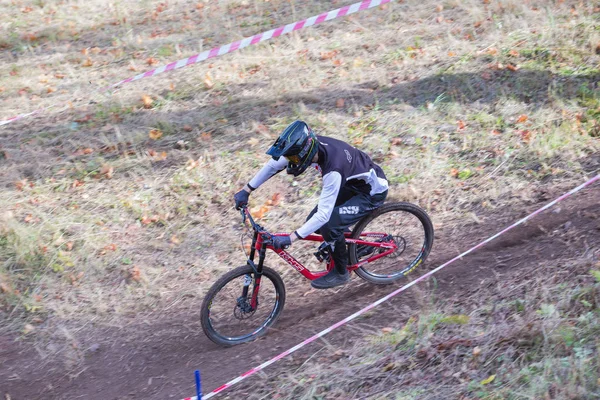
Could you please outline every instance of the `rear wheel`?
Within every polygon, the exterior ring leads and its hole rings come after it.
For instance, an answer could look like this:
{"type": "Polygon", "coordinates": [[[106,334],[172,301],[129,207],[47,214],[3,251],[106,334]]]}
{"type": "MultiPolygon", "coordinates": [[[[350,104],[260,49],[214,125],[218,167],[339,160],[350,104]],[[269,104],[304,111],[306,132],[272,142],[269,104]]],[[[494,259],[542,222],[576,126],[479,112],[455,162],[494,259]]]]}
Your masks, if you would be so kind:
{"type": "Polygon", "coordinates": [[[280,275],[275,271],[267,267],[263,267],[257,298],[256,306],[252,305],[252,294],[257,286],[257,275],[249,264],[230,271],[217,280],[209,290],[204,299],[201,310],[201,324],[206,335],[214,342],[223,346],[230,346],[251,341],[266,333],[267,329],[277,320],[283,308],[285,301],[285,287],[280,275]]]}
{"type": "MultiPolygon", "coordinates": [[[[378,284],[388,284],[402,278],[422,263],[430,252],[434,238],[434,231],[432,223],[425,211],[413,204],[402,202],[385,204],[359,221],[353,231],[352,238],[373,242],[380,242],[392,244],[397,247],[392,253],[363,265],[354,271],[362,278],[370,282],[378,284]]],[[[350,263],[355,265],[389,249],[362,244],[364,245],[348,244],[350,263]]]]}

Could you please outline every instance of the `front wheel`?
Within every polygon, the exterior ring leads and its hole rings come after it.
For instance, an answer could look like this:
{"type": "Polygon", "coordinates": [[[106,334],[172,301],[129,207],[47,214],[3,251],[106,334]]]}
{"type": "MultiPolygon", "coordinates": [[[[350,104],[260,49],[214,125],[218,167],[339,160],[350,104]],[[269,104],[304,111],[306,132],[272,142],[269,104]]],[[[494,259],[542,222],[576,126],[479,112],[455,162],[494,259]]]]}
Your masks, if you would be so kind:
{"type": "Polygon", "coordinates": [[[349,244],[348,249],[351,264],[357,264],[372,259],[354,271],[361,277],[370,282],[378,284],[388,284],[400,279],[420,265],[427,257],[433,244],[434,236],[434,230],[430,219],[424,210],[415,205],[403,202],[385,204],[360,220],[356,225],[351,237],[365,241],[390,244],[395,246],[395,250],[389,254],[377,259],[377,254],[381,254],[389,249],[381,247],[376,247],[365,244],[349,244]]]}
{"type": "Polygon", "coordinates": [[[283,308],[285,301],[285,287],[280,275],[272,269],[264,266],[260,280],[251,266],[245,264],[230,271],[217,280],[209,290],[203,301],[201,311],[201,322],[203,330],[210,340],[222,346],[230,346],[248,342],[254,340],[265,333],[270,326],[277,320],[283,308]]]}

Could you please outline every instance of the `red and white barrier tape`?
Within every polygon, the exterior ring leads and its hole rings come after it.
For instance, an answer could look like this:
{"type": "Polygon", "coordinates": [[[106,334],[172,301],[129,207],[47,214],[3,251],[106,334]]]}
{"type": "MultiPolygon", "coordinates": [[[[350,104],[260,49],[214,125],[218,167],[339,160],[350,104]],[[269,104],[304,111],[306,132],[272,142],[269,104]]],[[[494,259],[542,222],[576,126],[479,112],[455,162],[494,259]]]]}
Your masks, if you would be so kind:
{"type": "MultiPolygon", "coordinates": [[[[409,288],[419,282],[429,277],[455,261],[460,259],[528,220],[575,193],[592,184],[600,179],[600,174],[575,188],[534,212],[480,243],[413,281],[349,316],[326,329],[320,332],[264,363],[248,371],[236,378],[217,388],[208,394],[203,396],[201,400],[209,399],[215,395],[231,387],[257,372],[261,371],[272,364],[341,326],[345,324],[409,288]]],[[[197,396],[185,398],[184,400],[198,400],[197,396]]]]}
{"type": "MultiPolygon", "coordinates": [[[[211,58],[217,57],[282,35],[324,22],[355,13],[363,10],[372,8],[393,1],[391,0],[364,0],[359,2],[292,23],[227,44],[189,57],[175,62],[170,63],[126,79],[100,89],[100,91],[105,91],[130,82],[153,76],[169,71],[181,68],[201,62],[211,58]]],[[[45,110],[50,107],[46,107],[32,112],[15,116],[0,122],[0,126],[4,125],[45,110]]]]}
{"type": "Polygon", "coordinates": [[[41,108],[28,113],[21,114],[7,119],[2,121],[0,121],[0,126],[5,125],[26,117],[32,115],[36,114],[51,108],[55,107],[54,105],[46,107],[42,108],[41,108]]]}

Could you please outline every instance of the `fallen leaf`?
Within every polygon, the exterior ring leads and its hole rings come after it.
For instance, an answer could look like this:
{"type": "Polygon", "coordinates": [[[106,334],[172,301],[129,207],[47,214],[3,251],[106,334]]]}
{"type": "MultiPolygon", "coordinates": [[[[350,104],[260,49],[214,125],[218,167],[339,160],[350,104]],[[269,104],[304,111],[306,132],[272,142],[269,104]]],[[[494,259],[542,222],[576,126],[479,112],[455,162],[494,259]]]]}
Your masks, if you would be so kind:
{"type": "Polygon", "coordinates": [[[170,242],[173,244],[177,245],[181,243],[180,239],[175,235],[174,235],[170,238],[170,242]]]}
{"type": "Polygon", "coordinates": [[[516,122],[518,123],[522,123],[527,121],[528,120],[528,116],[524,114],[519,116],[516,122]]]}
{"type": "Polygon", "coordinates": [[[199,167],[200,163],[201,162],[191,159],[189,159],[186,164],[186,170],[191,170],[197,167],[199,167]]]}
{"type": "Polygon", "coordinates": [[[157,129],[152,129],[151,131],[150,129],[149,135],[150,139],[155,140],[157,140],[161,138],[163,134],[163,133],[161,130],[157,129]]]}
{"type": "Polygon", "coordinates": [[[398,146],[402,144],[403,142],[402,138],[394,138],[391,140],[391,144],[395,146],[398,146]]]}
{"type": "Polygon", "coordinates": [[[456,53],[455,53],[451,51],[450,51],[446,54],[450,57],[452,57],[456,56],[456,53]]]}
{"type": "Polygon", "coordinates": [[[75,243],[71,241],[66,243],[66,249],[67,251],[71,251],[73,248],[74,244],[75,243]]]}
{"type": "Polygon", "coordinates": [[[17,181],[14,183],[17,190],[21,191],[25,188],[28,183],[28,180],[26,179],[21,180],[17,181]]]}
{"type": "Polygon", "coordinates": [[[450,175],[455,178],[458,177],[459,173],[459,170],[455,168],[452,168],[450,171],[450,175]]]}
{"type": "Polygon", "coordinates": [[[144,107],[144,108],[148,109],[152,108],[153,100],[151,96],[143,94],[145,95],[142,96],[142,100],[144,107]]]}
{"type": "Polygon", "coordinates": [[[511,56],[518,57],[520,55],[519,51],[512,49],[514,50],[510,50],[509,53],[511,56]]]}
{"type": "Polygon", "coordinates": [[[345,104],[345,99],[341,98],[339,98],[338,100],[337,98],[336,104],[336,108],[343,108],[345,104]]]}
{"type": "Polygon", "coordinates": [[[116,251],[117,249],[117,245],[113,243],[112,243],[108,245],[103,248],[104,250],[109,251],[116,251]]]}
{"type": "Polygon", "coordinates": [[[492,375],[487,378],[481,381],[482,386],[483,385],[486,385],[490,383],[495,380],[496,375],[492,375]]]}
{"type": "Polygon", "coordinates": [[[113,177],[114,171],[114,167],[108,164],[105,164],[101,167],[100,172],[101,175],[105,175],[108,179],[111,179],[113,177]]]}
{"type": "Polygon", "coordinates": [[[13,293],[13,289],[9,286],[6,284],[2,282],[0,282],[0,291],[2,291],[4,293],[11,294],[13,293]]]}
{"type": "Polygon", "coordinates": [[[457,123],[457,129],[459,130],[463,130],[466,126],[465,122],[461,120],[458,120],[457,123]]]}
{"type": "Polygon", "coordinates": [[[381,329],[382,332],[388,334],[393,332],[394,330],[393,328],[389,327],[385,327],[381,329]]]}
{"type": "Polygon", "coordinates": [[[93,61],[88,57],[87,59],[82,62],[82,66],[85,67],[91,67],[93,65],[93,61]]]}
{"type": "Polygon", "coordinates": [[[206,89],[210,89],[214,87],[214,83],[209,73],[205,74],[204,85],[206,89]]]}
{"type": "Polygon", "coordinates": [[[512,64],[507,64],[506,68],[511,71],[513,71],[513,72],[518,70],[519,68],[519,67],[512,64]]]}
{"type": "Polygon", "coordinates": [[[212,136],[210,132],[203,132],[202,134],[201,132],[200,139],[203,141],[210,141],[212,138],[212,136]]]}
{"type": "Polygon", "coordinates": [[[141,279],[141,272],[139,268],[140,267],[134,266],[129,270],[130,279],[135,280],[133,281],[139,282],[141,279]]]}
{"type": "Polygon", "coordinates": [[[154,65],[159,63],[159,60],[153,57],[149,57],[151,58],[146,59],[146,64],[148,64],[150,66],[154,65]]]}
{"type": "Polygon", "coordinates": [[[280,203],[281,199],[281,194],[279,193],[274,193],[271,199],[271,203],[273,206],[277,206],[280,203]]]}
{"type": "Polygon", "coordinates": [[[251,210],[251,212],[252,216],[256,219],[262,219],[267,212],[269,211],[269,207],[267,206],[262,206],[259,208],[255,208],[251,210]]]}
{"type": "Polygon", "coordinates": [[[523,130],[519,132],[521,137],[521,140],[525,143],[530,143],[532,135],[530,131],[528,130],[523,130]]]}
{"type": "Polygon", "coordinates": [[[321,60],[331,59],[335,57],[339,52],[338,50],[332,50],[334,51],[326,52],[321,52],[320,55],[321,60]]]}
{"type": "Polygon", "coordinates": [[[396,364],[394,363],[389,363],[383,368],[383,372],[388,372],[392,370],[396,367],[396,364]]]}

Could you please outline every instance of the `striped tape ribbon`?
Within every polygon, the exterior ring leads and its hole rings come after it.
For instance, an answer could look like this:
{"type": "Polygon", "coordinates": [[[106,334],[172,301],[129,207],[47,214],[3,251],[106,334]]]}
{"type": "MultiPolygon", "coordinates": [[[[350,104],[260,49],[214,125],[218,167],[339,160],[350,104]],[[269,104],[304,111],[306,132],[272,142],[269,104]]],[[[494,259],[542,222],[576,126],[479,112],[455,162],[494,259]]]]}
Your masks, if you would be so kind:
{"type": "MultiPolygon", "coordinates": [[[[518,221],[459,255],[402,287],[329,327],[264,363],[250,370],[221,386],[204,396],[199,400],[206,400],[244,380],[246,378],[264,369],[279,360],[293,353],[308,344],[327,334],[337,328],[349,322],[421,281],[429,277],[454,262],[462,258],[502,235],[512,229],[524,223],[535,216],[575,193],[592,184],[600,179],[600,174],[559,197],[541,208],[518,221]]],[[[198,397],[188,397],[183,400],[198,400],[198,397]]]]}
{"type": "MultiPolygon", "coordinates": [[[[100,89],[98,90],[103,92],[127,83],[158,75],[165,72],[185,67],[202,62],[208,59],[224,55],[243,48],[295,31],[358,12],[391,2],[393,0],[366,0],[352,4],[299,21],[264,32],[218,47],[203,52],[178,61],[173,62],[126,79],[100,89]]],[[[37,113],[44,111],[51,107],[45,107],[26,114],[21,114],[2,121],[0,121],[0,126],[7,124],[37,113]]]]}

